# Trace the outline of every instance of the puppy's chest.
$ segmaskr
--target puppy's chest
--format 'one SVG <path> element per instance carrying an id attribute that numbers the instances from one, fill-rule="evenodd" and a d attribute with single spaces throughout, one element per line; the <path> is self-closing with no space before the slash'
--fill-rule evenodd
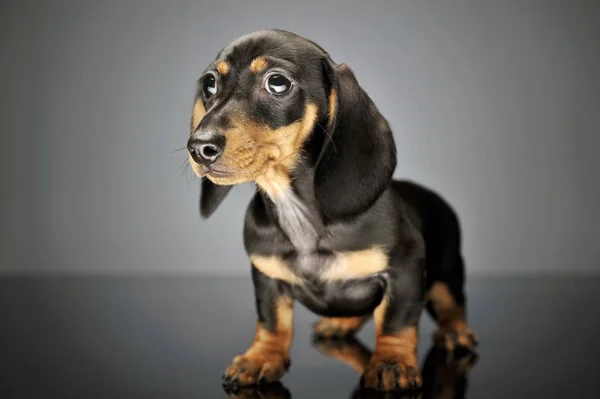
<path id="1" fill-rule="evenodd" d="M 309 284 L 320 284 L 360 279 L 378 274 L 384 271 L 388 264 L 388 257 L 384 250 L 378 247 L 357 251 L 308 252 L 283 255 L 277 254 L 250 254 L 251 263 L 264 274 L 272 278 L 284 281 L 293 285 L 303 286 Z"/>
<path id="2" fill-rule="evenodd" d="M 246 247 L 254 266 L 270 277 L 296 285 L 319 284 L 345 280 L 360 279 L 382 272 L 388 266 L 388 256 L 383 246 L 365 243 L 364 248 L 359 250 L 341 250 L 354 237 L 350 234 L 339 234 L 326 228 L 315 209 L 291 194 L 276 201 L 271 213 L 274 221 L 265 227 L 253 230 L 253 237 Z"/>
<path id="3" fill-rule="evenodd" d="M 297 253 L 293 255 L 283 256 L 275 254 L 250 255 L 253 265 L 264 274 L 272 278 L 289 284 L 293 297 L 298 300 L 315 313 L 330 317 L 346 317 L 366 315 L 372 312 L 382 299 L 386 284 L 386 269 L 388 262 L 387 256 L 381 248 L 371 248 L 365 250 L 348 252 L 336 251 L 329 253 Z"/>

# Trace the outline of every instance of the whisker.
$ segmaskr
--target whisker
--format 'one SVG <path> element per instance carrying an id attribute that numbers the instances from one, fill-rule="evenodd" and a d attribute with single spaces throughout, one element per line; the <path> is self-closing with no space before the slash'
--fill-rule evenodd
<path id="1" fill-rule="evenodd" d="M 183 161 L 181 165 L 180 166 L 180 170 L 186 169 L 184 168 L 187 166 L 189 166 L 189 159 L 186 157 Z"/>
<path id="2" fill-rule="evenodd" d="M 180 148 L 176 150 L 173 151 L 172 154 L 175 154 L 181 151 L 186 150 L 187 150 L 187 147 L 184 147 Z"/>
<path id="3" fill-rule="evenodd" d="M 308 169 L 301 158 L 298 159 L 298 160 L 303 167 L 306 173 L 309 174 L 310 174 L 310 173 Z"/>
<path id="4" fill-rule="evenodd" d="M 317 121 L 315 123 L 320 127 L 322 128 L 325 133 L 328 137 L 333 146 L 335 153 L 337 153 L 337 149 L 335 146 L 332 135 Z"/>
<path id="5" fill-rule="evenodd" d="M 190 177 L 191 165 L 189 162 L 189 158 L 186 157 L 183 161 L 180 167 L 181 175 L 181 177 L 184 177 L 187 185 L 188 184 L 189 185 L 192 181 L 196 179 L 196 174 L 192 171 L 191 175 Z"/>
<path id="6" fill-rule="evenodd" d="M 189 160 L 185 159 L 184 159 L 180 166 L 180 171 L 183 171 L 185 169 L 186 163 Z"/>
<path id="7" fill-rule="evenodd" d="M 186 179 L 189 179 L 187 183 L 188 185 L 192 183 L 195 179 L 196 181 L 197 176 L 191 169 L 191 165 L 188 164 L 185 170 L 186 170 Z M 189 178 L 187 177 L 190 176 Z M 191 173 L 189 172 L 191 171 Z"/>

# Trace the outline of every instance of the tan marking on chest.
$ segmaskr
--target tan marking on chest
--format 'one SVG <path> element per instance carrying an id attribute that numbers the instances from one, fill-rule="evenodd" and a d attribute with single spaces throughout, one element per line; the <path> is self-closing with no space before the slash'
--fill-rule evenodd
<path id="1" fill-rule="evenodd" d="M 260 255 L 250 255 L 251 262 L 259 271 L 271 278 L 284 281 L 293 284 L 299 285 L 303 284 L 302 279 L 292 272 L 288 265 L 281 257 L 273 255 L 266 256 Z"/>
<path id="2" fill-rule="evenodd" d="M 386 253 L 382 248 L 376 247 L 369 249 L 358 251 L 340 253 L 333 263 L 325 270 L 321 277 L 322 281 L 332 281 L 350 279 L 357 279 L 376 274 L 386 269 L 388 265 L 388 257 Z"/>
<path id="3" fill-rule="evenodd" d="M 331 264 L 324 266 L 324 270 L 319 277 L 321 281 L 327 282 L 351 279 L 358 279 L 376 274 L 386 269 L 388 265 L 388 257 L 384 250 L 378 247 L 370 249 L 350 252 L 339 252 Z M 270 255 L 266 256 L 262 255 L 250 255 L 250 258 L 255 267 L 264 274 L 272 278 L 299 285 L 304 283 L 303 279 L 294 273 L 286 262 L 278 256 Z"/>

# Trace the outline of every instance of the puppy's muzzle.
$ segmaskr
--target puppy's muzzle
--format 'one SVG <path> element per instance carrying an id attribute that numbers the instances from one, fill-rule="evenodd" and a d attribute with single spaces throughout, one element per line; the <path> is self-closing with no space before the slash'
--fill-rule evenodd
<path id="1" fill-rule="evenodd" d="M 187 147 L 194 161 L 199 164 L 203 165 L 207 167 L 217 161 L 224 151 L 225 145 L 225 136 L 214 134 L 206 139 L 200 138 L 195 134 L 188 140 Z"/>

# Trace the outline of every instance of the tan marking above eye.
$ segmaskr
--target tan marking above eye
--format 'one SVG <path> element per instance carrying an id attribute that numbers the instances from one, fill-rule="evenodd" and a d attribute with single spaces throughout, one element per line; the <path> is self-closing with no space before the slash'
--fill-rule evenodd
<path id="1" fill-rule="evenodd" d="M 268 62 L 266 58 L 262 57 L 257 57 L 252 61 L 250 65 L 250 69 L 253 73 L 257 73 L 262 71 L 266 69 L 268 65 Z"/>
<path id="2" fill-rule="evenodd" d="M 218 72 L 222 75 L 226 75 L 229 73 L 230 67 L 230 65 L 225 61 L 223 60 L 218 63 L 216 68 Z"/>
<path id="3" fill-rule="evenodd" d="M 321 276 L 321 280 L 326 281 L 332 281 L 350 279 L 356 279 L 366 277 L 381 272 L 387 268 L 388 264 L 388 256 L 382 248 L 375 247 L 369 249 L 350 252 L 341 252 L 333 263 L 325 269 Z"/>

